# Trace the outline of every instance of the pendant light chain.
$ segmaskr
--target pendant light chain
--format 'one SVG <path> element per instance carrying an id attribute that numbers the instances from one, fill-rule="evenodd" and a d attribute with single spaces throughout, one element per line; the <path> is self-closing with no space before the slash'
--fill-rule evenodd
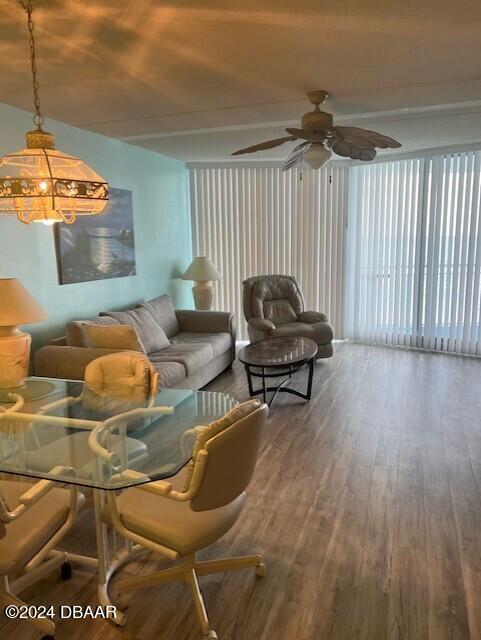
<path id="1" fill-rule="evenodd" d="M 27 14 L 27 23 L 29 34 L 30 57 L 33 86 L 33 90 L 35 114 L 33 118 L 33 121 L 37 128 L 41 130 L 44 118 L 40 110 L 39 84 L 37 77 L 36 52 L 35 50 L 34 27 L 32 18 L 33 8 L 31 0 L 19 0 L 19 3 Z"/>

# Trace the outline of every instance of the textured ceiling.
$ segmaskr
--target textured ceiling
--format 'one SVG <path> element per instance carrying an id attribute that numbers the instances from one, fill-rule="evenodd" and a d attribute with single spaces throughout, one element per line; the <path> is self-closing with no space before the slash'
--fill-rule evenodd
<path id="1" fill-rule="evenodd" d="M 398 137 L 406 150 L 481 139 L 481 3 L 477 0 L 430 0 L 397 2 L 377 0 L 324 2 L 303 0 L 270 0 L 216 2 L 205 0 L 166 3 L 153 0 L 34 0 L 42 103 L 45 115 L 186 160 L 223 160 L 236 148 L 281 135 L 284 124 L 296 122 L 309 107 L 304 97 L 306 91 L 323 87 L 333 95 L 326 107 L 339 116 L 338 122 L 367 126 Z M 31 110 L 31 95 L 24 16 L 15 0 L 0 0 L 0 102 Z M 284 157 L 287 147 L 256 155 L 255 159 Z"/>

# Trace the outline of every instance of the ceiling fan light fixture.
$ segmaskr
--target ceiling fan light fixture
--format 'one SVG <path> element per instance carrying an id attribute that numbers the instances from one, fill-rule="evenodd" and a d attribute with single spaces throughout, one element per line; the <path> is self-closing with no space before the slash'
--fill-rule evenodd
<path id="1" fill-rule="evenodd" d="M 331 151 L 325 148 L 322 143 L 312 143 L 310 147 L 303 155 L 303 161 L 307 163 L 312 169 L 316 170 L 321 168 L 327 164 L 331 158 Z"/>
<path id="2" fill-rule="evenodd" d="M 107 204 L 109 195 L 108 183 L 79 158 L 56 150 L 54 136 L 42 129 L 44 119 L 40 111 L 39 89 L 36 72 L 35 46 L 32 17 L 33 8 L 30 0 L 26 1 L 18 0 L 27 15 L 30 44 L 30 56 L 33 84 L 35 114 L 33 119 L 36 129 L 26 134 L 26 148 L 20 151 L 9 153 L 0 158 L 0 214 L 14 214 L 23 223 L 41 222 L 50 225 L 60 222 L 73 223 L 78 215 L 97 215 L 103 212 Z"/>

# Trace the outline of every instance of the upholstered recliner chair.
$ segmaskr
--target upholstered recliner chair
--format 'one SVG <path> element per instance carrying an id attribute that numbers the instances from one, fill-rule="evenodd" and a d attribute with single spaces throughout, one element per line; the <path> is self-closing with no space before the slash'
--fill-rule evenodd
<path id="1" fill-rule="evenodd" d="M 301 336 L 310 338 L 316 342 L 318 346 L 317 358 L 324 358 L 331 357 L 333 353 L 332 341 L 333 337 L 333 331 L 325 314 L 313 311 L 305 311 L 304 299 L 298 283 L 295 277 L 284 275 L 267 275 L 251 277 L 244 281 L 243 305 L 245 317 L 248 323 L 248 330 L 250 341 L 255 342 L 271 337 L 290 336 Z"/>

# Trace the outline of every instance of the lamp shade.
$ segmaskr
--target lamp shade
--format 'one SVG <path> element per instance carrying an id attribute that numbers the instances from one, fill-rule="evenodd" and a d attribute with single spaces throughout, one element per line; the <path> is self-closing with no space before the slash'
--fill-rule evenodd
<path id="1" fill-rule="evenodd" d="M 78 215 L 97 215 L 103 213 L 108 201 L 108 184 L 82 160 L 54 149 L 53 136 L 43 131 L 35 131 L 27 133 L 27 148 L 20 151 L 8 154 L 0 158 L 0 214 L 16 214 L 19 220 L 24 223 L 39 222 L 50 224 L 57 222 L 73 223 Z"/>
<path id="2" fill-rule="evenodd" d="M 208 257 L 202 256 L 194 258 L 194 259 L 182 277 L 184 280 L 203 281 L 207 281 L 220 280 L 221 276 L 216 267 Z"/>
<path id="3" fill-rule="evenodd" d="M 38 322 L 47 318 L 46 313 L 42 308 L 31 296 L 28 292 L 17 279 L 9 278 L 11 279 L 0 279 L 0 327 L 7 327 Z"/>
<path id="4" fill-rule="evenodd" d="M 313 169 L 318 169 L 322 167 L 330 160 L 331 156 L 331 151 L 325 148 L 322 143 L 312 143 L 310 147 L 307 152 L 303 154 L 303 160 Z"/>

